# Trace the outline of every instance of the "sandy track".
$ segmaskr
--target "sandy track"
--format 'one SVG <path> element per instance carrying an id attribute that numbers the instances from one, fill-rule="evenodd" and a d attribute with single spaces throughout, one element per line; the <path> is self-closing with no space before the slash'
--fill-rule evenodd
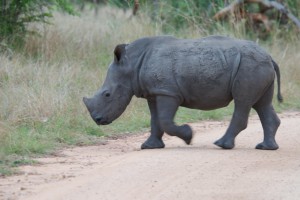
<path id="1" fill-rule="evenodd" d="M 223 150 L 213 145 L 214 141 L 221 137 L 227 128 L 228 122 L 203 122 L 191 124 L 195 132 L 193 145 L 187 146 L 178 138 L 165 136 L 164 140 L 167 148 L 158 150 L 139 150 L 141 143 L 147 138 L 148 134 L 140 134 L 114 140 L 108 140 L 105 145 L 72 148 L 61 151 L 56 156 L 38 159 L 41 165 L 21 167 L 22 175 L 5 178 L 0 178 L 0 199 L 11 200 L 15 199 L 42 200 L 135 200 L 214 199 L 230 200 L 235 199 L 254 199 L 258 200 L 263 199 L 270 200 L 285 199 L 300 199 L 300 113 L 292 112 L 279 115 L 282 121 L 277 137 L 280 149 L 276 151 L 270 151 L 254 150 L 255 145 L 262 140 L 262 129 L 259 121 L 256 116 L 250 118 L 248 128 L 237 137 L 235 150 Z"/>

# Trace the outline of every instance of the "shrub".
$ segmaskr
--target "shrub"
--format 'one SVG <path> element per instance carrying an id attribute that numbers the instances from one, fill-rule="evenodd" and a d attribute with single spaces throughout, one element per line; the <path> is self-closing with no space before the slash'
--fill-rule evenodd
<path id="1" fill-rule="evenodd" d="M 27 25 L 34 22 L 49 23 L 49 20 L 52 16 L 52 11 L 57 8 L 59 8 L 71 14 L 75 13 L 74 12 L 70 3 L 66 0 L 2 0 L 0 7 L 0 42 L 8 44 L 10 46 L 21 46 L 24 42 L 24 37 L 26 33 L 30 32 Z"/>

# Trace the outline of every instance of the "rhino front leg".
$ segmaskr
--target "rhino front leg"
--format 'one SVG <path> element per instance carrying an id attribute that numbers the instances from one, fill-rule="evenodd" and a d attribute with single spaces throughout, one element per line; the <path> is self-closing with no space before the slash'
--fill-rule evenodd
<path id="1" fill-rule="evenodd" d="M 181 126 L 177 126 L 174 122 L 174 118 L 177 110 L 180 104 L 180 103 L 175 97 L 165 96 L 159 96 L 156 98 L 158 117 L 159 123 L 162 130 L 172 136 L 176 136 L 184 140 L 186 144 L 190 144 L 193 136 L 192 130 L 190 126 L 186 124 Z"/>
<path id="2" fill-rule="evenodd" d="M 251 109 L 251 106 L 248 106 L 246 105 L 242 102 L 235 102 L 235 107 L 232 119 L 231 120 L 230 124 L 226 132 L 223 137 L 216 141 L 214 144 L 222 148 L 226 149 L 230 149 L 234 148 L 235 145 L 234 140 L 235 142 L 235 137 L 243 130 L 247 127 L 249 113 Z"/>
<path id="3" fill-rule="evenodd" d="M 165 145 L 162 140 L 162 135 L 163 137 L 164 132 L 161 128 L 158 119 L 158 115 L 157 110 L 156 99 L 154 98 L 150 99 L 148 99 L 148 105 L 150 110 L 151 118 L 151 134 L 149 138 L 142 144 L 141 149 L 147 149 L 164 148 L 165 146 Z"/>

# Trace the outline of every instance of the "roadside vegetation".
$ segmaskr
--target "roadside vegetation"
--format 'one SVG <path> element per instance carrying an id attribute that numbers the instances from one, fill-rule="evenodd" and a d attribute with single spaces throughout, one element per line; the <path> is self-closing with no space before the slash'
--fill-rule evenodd
<path id="1" fill-rule="evenodd" d="M 125 10 L 107 5 L 99 8 L 96 15 L 91 9 L 86 9 L 77 15 L 71 15 L 55 12 L 51 21 L 51 25 L 38 23 L 29 24 L 28 28 L 38 34 L 24 34 L 22 47 L 15 50 L 6 44 L 2 43 L 0 57 L 0 175 L 8 175 L 15 172 L 13 167 L 26 164 L 35 164 L 33 157 L 45 154 L 50 154 L 59 148 L 71 145 L 85 145 L 96 144 L 102 141 L 104 137 L 116 134 L 149 131 L 150 119 L 148 108 L 145 100 L 134 98 L 125 112 L 121 117 L 110 125 L 98 127 L 91 119 L 82 101 L 82 96 L 91 96 L 101 85 L 105 77 L 107 68 L 113 58 L 112 51 L 117 44 L 130 42 L 142 37 L 166 34 L 184 38 L 197 38 L 206 36 L 210 34 L 218 34 L 254 40 L 266 49 L 273 57 L 279 65 L 281 70 L 282 93 L 284 97 L 284 103 L 279 105 L 274 97 L 274 103 L 278 112 L 286 110 L 295 110 L 300 109 L 300 50 L 299 33 L 285 30 L 282 38 L 283 31 L 279 29 L 268 36 L 267 40 L 262 40 L 247 32 L 243 25 L 230 26 L 219 22 L 208 21 L 215 24 L 211 30 L 207 30 L 207 23 L 202 26 L 203 21 L 196 20 L 194 15 L 184 17 L 189 21 L 183 28 L 171 26 L 166 20 L 159 19 L 153 20 L 150 13 L 140 11 L 138 16 L 133 17 L 130 10 Z M 176 117 L 177 123 L 183 123 L 214 119 L 219 120 L 232 114 L 232 106 L 214 111 L 200 111 L 181 108 Z M 170 10 L 171 15 L 174 10 Z"/>

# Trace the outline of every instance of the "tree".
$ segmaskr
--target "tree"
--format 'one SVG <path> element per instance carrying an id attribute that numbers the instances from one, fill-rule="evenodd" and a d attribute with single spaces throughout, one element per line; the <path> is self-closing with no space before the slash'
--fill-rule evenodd
<path id="1" fill-rule="evenodd" d="M 29 32 L 27 24 L 35 22 L 49 23 L 49 19 L 52 17 L 52 12 L 56 9 L 60 9 L 70 14 L 75 14 L 70 2 L 67 0 L 1 0 L 0 9 L 0 42 L 5 44 L 11 47 L 22 45 L 24 40 L 24 36 Z"/>

